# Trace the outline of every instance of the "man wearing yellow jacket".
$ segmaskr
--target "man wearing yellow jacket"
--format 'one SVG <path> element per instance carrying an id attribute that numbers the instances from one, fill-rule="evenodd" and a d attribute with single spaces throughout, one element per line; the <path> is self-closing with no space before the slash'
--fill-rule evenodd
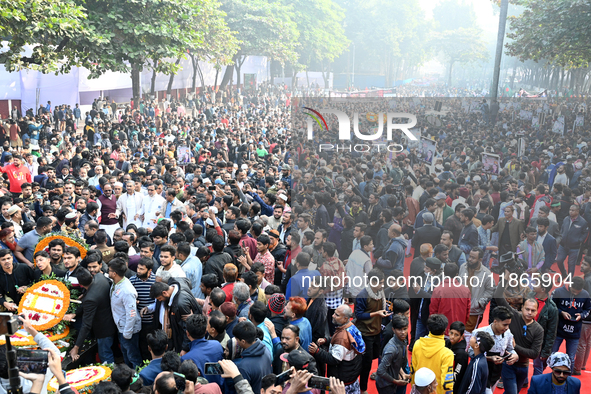
<path id="1" fill-rule="evenodd" d="M 415 344 L 412 353 L 412 367 L 411 371 L 412 377 L 411 383 L 415 384 L 415 372 L 424 367 L 429 369 L 435 372 L 437 381 L 437 394 L 453 394 L 454 376 L 453 372 L 454 364 L 454 353 L 449 349 L 445 347 L 444 333 L 448 325 L 448 320 L 446 316 L 439 314 L 435 314 L 428 317 L 427 326 L 430 335 L 418 339 Z"/>

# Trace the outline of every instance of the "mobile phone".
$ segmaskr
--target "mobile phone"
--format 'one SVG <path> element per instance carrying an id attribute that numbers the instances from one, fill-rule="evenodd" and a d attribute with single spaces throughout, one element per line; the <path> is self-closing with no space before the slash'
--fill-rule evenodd
<path id="1" fill-rule="evenodd" d="M 504 360 L 508 360 L 507 359 L 512 356 L 512 353 L 507 353 L 506 355 L 502 356 L 503 361 Z"/>
<path id="2" fill-rule="evenodd" d="M 221 366 L 216 362 L 217 363 L 206 362 L 204 368 L 204 375 L 219 375 L 223 374 L 223 370 Z"/>
<path id="3" fill-rule="evenodd" d="M 43 197 L 43 195 L 39 193 L 38 193 L 35 195 L 37 199 L 42 199 Z"/>
<path id="4" fill-rule="evenodd" d="M 276 376 L 275 385 L 282 385 L 290 379 L 291 377 L 292 370 L 290 369 L 288 369 L 288 370 Z"/>
<path id="5" fill-rule="evenodd" d="M 48 351 L 42 350 L 17 349 L 17 365 L 20 372 L 27 373 L 41 374 L 45 375 L 47 371 L 48 365 Z"/>
<path id="6" fill-rule="evenodd" d="M 309 379 L 308 386 L 310 388 L 314 388 L 323 390 L 327 391 L 331 391 L 330 386 L 330 382 L 329 378 L 317 376 L 313 376 Z"/>
<path id="7" fill-rule="evenodd" d="M 213 191 L 217 190 L 216 189 L 216 187 L 214 186 L 210 186 L 209 185 L 208 190 Z"/>

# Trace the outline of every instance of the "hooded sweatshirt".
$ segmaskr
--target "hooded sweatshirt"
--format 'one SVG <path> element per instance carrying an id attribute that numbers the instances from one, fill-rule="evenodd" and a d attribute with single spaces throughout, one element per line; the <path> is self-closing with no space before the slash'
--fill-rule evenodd
<path id="1" fill-rule="evenodd" d="M 567 339 L 579 339 L 580 337 L 583 320 L 588 316 L 591 308 L 591 301 L 589 298 L 589 294 L 586 290 L 582 290 L 578 296 L 574 296 L 565 286 L 558 288 L 553 292 L 552 298 L 558 308 L 559 312 L 559 318 L 557 330 L 557 337 Z M 560 313 L 563 311 L 568 312 L 573 320 L 566 320 Z M 581 314 L 581 318 L 578 322 L 574 320 L 577 313 Z"/>
<path id="2" fill-rule="evenodd" d="M 247 349 L 243 350 L 240 359 L 234 361 L 241 374 L 251 385 L 254 393 L 259 393 L 261 389 L 261 379 L 268 374 L 272 373 L 272 361 L 271 356 L 266 346 L 257 338 L 256 341 Z M 234 392 L 234 387 L 228 387 L 227 393 Z M 230 381 L 228 378 L 226 382 Z"/>
<path id="3" fill-rule="evenodd" d="M 437 380 L 437 394 L 452 394 L 454 383 L 454 353 L 449 349 L 445 347 L 444 335 L 434 335 L 430 333 L 427 337 L 420 338 L 415 343 L 412 353 L 412 364 L 411 373 L 412 377 L 411 384 L 414 384 L 414 373 L 424 366 L 435 372 Z"/>

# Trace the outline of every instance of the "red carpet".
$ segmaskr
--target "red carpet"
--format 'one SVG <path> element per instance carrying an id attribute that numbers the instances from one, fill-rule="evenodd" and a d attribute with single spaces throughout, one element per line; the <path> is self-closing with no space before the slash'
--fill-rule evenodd
<path id="1" fill-rule="evenodd" d="M 574 376 L 581 381 L 582 387 L 586 387 L 586 384 L 589 383 L 591 388 L 591 361 L 589 361 L 586 371 L 582 371 L 582 376 Z M 377 394 L 377 390 L 375 386 L 375 381 L 370 379 L 368 386 L 368 393 Z M 405 275 L 409 276 L 410 264 L 413 258 L 408 257 L 405 261 Z M 483 318 L 483 323 L 481 323 L 479 327 L 483 327 L 487 324 L 490 304 L 486 311 Z M 378 366 L 378 361 L 376 358 L 372 365 L 372 373 L 376 371 Z M 576 268 L 575 275 L 580 276 L 582 275 L 578 265 Z M 533 365 L 530 361 L 530 370 L 529 379 L 533 374 Z M 501 394 L 505 390 L 497 388 L 494 394 Z M 410 393 L 412 385 L 408 384 L 406 393 Z M 556 264 L 552 268 L 555 272 L 560 272 Z M 565 346 L 564 342 L 560 350 L 560 351 L 565 352 Z M 527 389 L 525 388 L 521 390 L 520 394 L 527 393 Z M 547 368 L 545 373 L 549 373 L 551 369 Z M 409 363 L 412 355 L 409 351 Z M 583 389 L 582 392 L 586 392 L 588 391 Z M 495 274 L 495 279 L 498 280 L 498 279 Z"/>

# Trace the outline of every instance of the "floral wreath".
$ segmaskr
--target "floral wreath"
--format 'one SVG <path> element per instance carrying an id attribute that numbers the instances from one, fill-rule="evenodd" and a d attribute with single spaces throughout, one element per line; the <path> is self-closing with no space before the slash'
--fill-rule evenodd
<path id="1" fill-rule="evenodd" d="M 106 366 L 100 365 L 94 365 L 67 371 L 65 378 L 70 387 L 81 393 L 90 393 L 94 385 L 102 381 L 109 380 L 112 372 L 112 369 Z M 54 393 L 59 392 L 59 385 L 56 378 L 54 377 L 47 383 L 47 393 Z"/>
<path id="2" fill-rule="evenodd" d="M 10 337 L 10 341 L 12 346 L 26 347 L 31 347 L 38 348 L 38 344 L 35 342 L 33 337 L 29 335 L 23 336 L 16 334 Z M 56 342 L 65 338 L 70 334 L 70 330 L 68 326 L 63 325 L 63 332 L 49 332 L 44 334 L 51 342 Z M 5 338 L 0 338 L 0 346 L 6 344 Z"/>
<path id="3" fill-rule="evenodd" d="M 67 246 L 72 247 L 76 247 L 80 252 L 81 257 L 83 260 L 86 256 L 89 245 L 83 240 L 77 237 L 60 232 L 54 232 L 48 234 L 41 238 L 35 248 L 33 256 L 38 252 L 43 250 L 48 251 L 48 246 L 50 242 L 56 239 L 60 239 L 64 241 Z"/>
<path id="4" fill-rule="evenodd" d="M 32 325 L 36 330 L 41 331 L 47 330 L 61 322 L 70 304 L 70 292 L 64 284 L 55 280 L 45 280 L 37 283 L 28 288 L 20 301 L 18 309 L 18 315 L 25 313 L 32 321 Z M 40 302 L 42 306 L 52 306 L 51 310 L 39 307 Z"/>

